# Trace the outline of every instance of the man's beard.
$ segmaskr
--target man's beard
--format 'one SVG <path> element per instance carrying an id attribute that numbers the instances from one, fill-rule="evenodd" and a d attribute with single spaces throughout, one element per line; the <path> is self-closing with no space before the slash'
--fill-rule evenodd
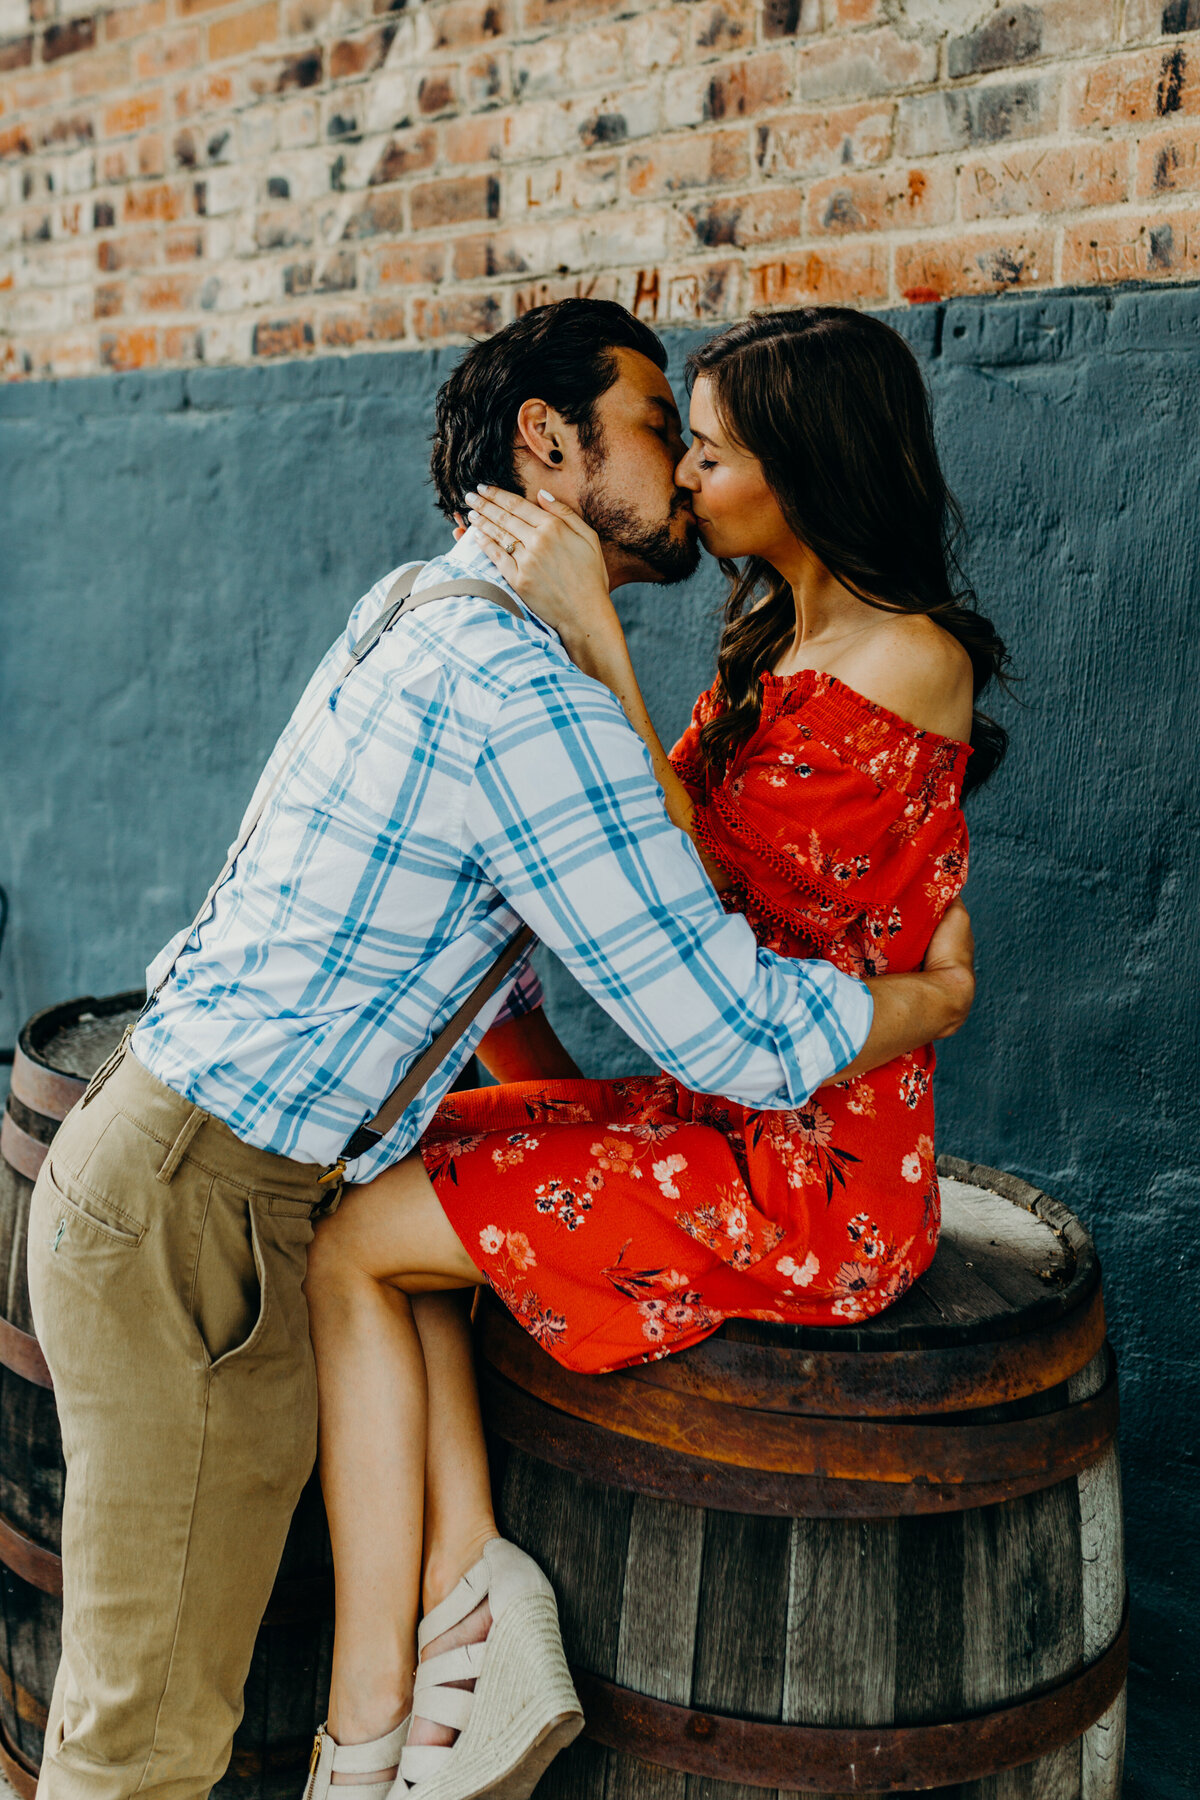
<path id="1" fill-rule="evenodd" d="M 638 518 L 630 506 L 609 497 L 590 481 L 579 499 L 579 512 L 604 543 L 643 563 L 661 583 L 672 584 L 683 581 L 695 571 L 701 559 L 697 532 L 692 528 L 680 541 L 672 535 L 671 523 L 690 502 L 690 495 L 679 491 L 672 501 L 667 519 L 659 525 L 650 525 Z"/>

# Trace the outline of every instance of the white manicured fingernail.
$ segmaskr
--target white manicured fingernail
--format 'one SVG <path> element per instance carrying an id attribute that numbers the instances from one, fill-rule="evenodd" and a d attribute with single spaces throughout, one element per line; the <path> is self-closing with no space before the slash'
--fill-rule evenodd
<path id="1" fill-rule="evenodd" d="M 493 491 L 490 485 L 481 483 L 479 487 L 479 492 L 485 495 Z"/>
<path id="2" fill-rule="evenodd" d="M 477 502 L 480 496 L 474 491 L 469 491 L 463 496 L 467 503 Z"/>
<path id="3" fill-rule="evenodd" d="M 538 493 L 539 500 L 548 501 L 556 504 L 556 496 L 551 493 L 547 490 L 541 489 Z"/>
<path id="4" fill-rule="evenodd" d="M 479 514 L 473 510 L 469 510 L 467 516 L 470 521 L 475 522 L 479 519 Z"/>

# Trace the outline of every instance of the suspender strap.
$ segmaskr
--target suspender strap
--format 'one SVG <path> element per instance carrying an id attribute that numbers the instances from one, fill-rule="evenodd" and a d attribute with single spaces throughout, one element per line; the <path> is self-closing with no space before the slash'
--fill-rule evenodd
<path id="1" fill-rule="evenodd" d="M 496 584 L 472 577 L 432 585 L 413 595 L 412 588 L 424 564 L 411 564 L 390 588 L 383 611 L 353 647 L 348 661 L 340 668 L 332 686 L 298 727 L 290 750 L 258 802 L 246 816 L 239 837 L 180 945 L 180 953 L 205 921 L 217 893 L 233 869 L 306 738 L 323 713 L 332 695 L 400 616 L 441 598 L 476 597 L 493 601 L 518 619 L 525 616 L 510 594 Z M 440 1066 L 534 940 L 533 932 L 524 925 L 368 1123 L 356 1129 L 342 1153 L 342 1166 L 375 1144 L 397 1121 Z M 179 952 L 148 997 L 145 1011 L 157 1000 L 175 968 Z"/>

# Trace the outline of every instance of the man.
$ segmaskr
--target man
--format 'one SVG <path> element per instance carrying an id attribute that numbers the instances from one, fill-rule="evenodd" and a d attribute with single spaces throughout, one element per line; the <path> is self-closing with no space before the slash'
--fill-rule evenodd
<path id="1" fill-rule="evenodd" d="M 871 1067 L 961 1025 L 972 994 L 970 934 L 962 914 L 944 924 L 924 973 L 858 983 L 825 964 L 784 961 L 758 949 L 746 921 L 724 913 L 691 846 L 668 821 L 646 752 L 610 693 L 572 666 L 556 636 L 508 593 L 509 612 L 476 590 L 496 576 L 470 535 L 419 575 L 416 592 L 448 583 L 458 593 L 401 616 L 339 677 L 347 653 L 380 613 L 394 577 L 372 589 L 316 675 L 258 788 L 262 817 L 197 923 L 150 971 L 160 989 L 129 1044 L 63 1126 L 34 1193 L 29 1270 L 37 1325 L 55 1381 L 68 1471 L 63 1530 L 64 1637 L 40 1783 L 45 1800 L 203 1796 L 225 1769 L 252 1647 L 315 1442 L 314 1384 L 302 1284 L 312 1216 L 345 1179 L 363 1181 L 404 1158 L 473 1050 L 501 1077 L 517 1075 L 504 1019 L 537 1011 L 541 994 L 527 965 L 489 1003 L 398 1121 L 380 1133 L 366 1124 L 525 921 L 644 1049 L 691 1087 L 771 1108 L 792 1106 L 847 1067 Z M 611 302 L 570 301 L 532 313 L 465 356 L 439 397 L 433 466 L 440 504 L 452 516 L 479 482 L 554 490 L 600 532 L 611 582 L 680 580 L 696 565 L 695 525 L 673 473 L 684 447 L 659 340 Z M 562 1048 L 543 1022 L 520 1028 L 522 1055 L 542 1044 L 546 1073 L 561 1069 Z"/>

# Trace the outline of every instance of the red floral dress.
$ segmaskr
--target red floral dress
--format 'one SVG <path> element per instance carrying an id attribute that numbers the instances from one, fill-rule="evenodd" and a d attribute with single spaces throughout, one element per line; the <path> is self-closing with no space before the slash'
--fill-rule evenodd
<path id="1" fill-rule="evenodd" d="M 515 1317 L 559 1362 L 582 1372 L 602 1373 L 694 1345 L 731 1316 L 813 1325 L 861 1322 L 897 1299 L 932 1260 L 941 1213 L 934 1161 L 931 1045 L 852 1081 L 829 1084 L 794 1111 L 766 1111 L 691 1092 L 670 1077 L 526 1082 L 448 1095 L 419 1146 L 442 1205 L 471 1258 Z M 701 759 L 698 733 L 718 702 L 703 694 L 671 759 L 695 802 L 697 836 L 733 879 L 725 908 L 744 913 L 761 944 L 783 955 L 826 958 L 847 973 L 864 976 L 918 968 L 934 927 L 967 878 L 967 832 L 959 800 L 968 746 L 912 726 L 823 672 L 803 671 L 783 679 L 766 674 L 760 725 L 718 778 Z"/>

